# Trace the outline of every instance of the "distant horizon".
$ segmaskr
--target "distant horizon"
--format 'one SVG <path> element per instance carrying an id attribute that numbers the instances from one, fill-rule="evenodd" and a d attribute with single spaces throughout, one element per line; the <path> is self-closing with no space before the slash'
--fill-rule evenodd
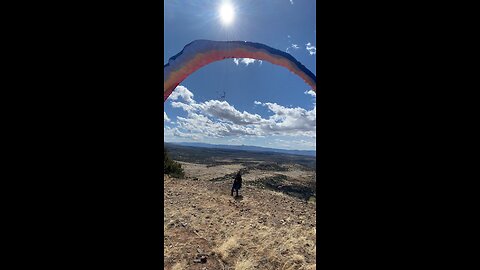
<path id="1" fill-rule="evenodd" d="M 271 147 L 267 147 L 259 145 L 243 144 L 233 144 L 213 143 L 202 142 L 190 141 L 165 141 L 164 139 L 164 143 L 178 144 L 183 143 L 191 143 L 195 144 L 196 143 L 200 144 L 217 145 L 239 146 L 256 147 L 271 149 L 284 150 L 293 151 L 312 151 L 316 152 L 316 149 L 293 149 L 285 148 Z"/>

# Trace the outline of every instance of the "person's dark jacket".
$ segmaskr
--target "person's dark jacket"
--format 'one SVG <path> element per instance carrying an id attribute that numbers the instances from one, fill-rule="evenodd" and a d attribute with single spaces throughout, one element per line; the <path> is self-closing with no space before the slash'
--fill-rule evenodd
<path id="1" fill-rule="evenodd" d="M 233 186 L 234 189 L 240 189 L 242 185 L 242 179 L 240 174 L 237 174 L 235 177 L 234 183 Z"/>

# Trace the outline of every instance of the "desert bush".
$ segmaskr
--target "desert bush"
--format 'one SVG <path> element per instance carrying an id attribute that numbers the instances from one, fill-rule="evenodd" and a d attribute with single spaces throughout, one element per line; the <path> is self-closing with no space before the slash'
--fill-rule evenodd
<path id="1" fill-rule="evenodd" d="M 164 174 L 167 174 L 173 177 L 180 178 L 180 177 L 184 177 L 184 171 L 180 164 L 177 162 L 176 162 L 169 157 L 168 152 L 165 148 L 164 150 Z"/>

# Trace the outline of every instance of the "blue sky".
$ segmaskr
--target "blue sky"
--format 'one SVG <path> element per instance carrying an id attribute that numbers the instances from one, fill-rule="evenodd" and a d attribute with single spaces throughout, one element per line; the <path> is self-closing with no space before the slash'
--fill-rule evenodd
<path id="1" fill-rule="evenodd" d="M 219 144 L 242 144 L 285 149 L 314 150 L 316 134 L 316 95 L 303 80 L 284 68 L 269 63 L 250 59 L 226 59 L 206 66 L 193 73 L 179 85 L 165 103 L 164 118 L 164 140 L 168 142 L 201 142 Z M 185 45 L 197 39 L 222 40 L 239 40 L 263 43 L 274 48 L 288 52 L 316 75 L 316 2 L 311 0 L 164 0 L 165 25 L 164 30 L 164 65 L 169 58 L 182 50 Z M 234 10 L 233 18 L 228 25 L 219 13 L 219 9 L 226 1 Z"/>

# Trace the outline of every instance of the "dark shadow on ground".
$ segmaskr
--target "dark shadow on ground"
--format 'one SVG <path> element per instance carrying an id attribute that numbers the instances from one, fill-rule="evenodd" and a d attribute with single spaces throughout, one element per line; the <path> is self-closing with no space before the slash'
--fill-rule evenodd
<path id="1" fill-rule="evenodd" d="M 284 175 L 274 175 L 276 176 L 262 178 L 251 182 L 252 185 L 283 193 L 290 196 L 298 198 L 305 201 L 309 200 L 309 198 L 315 194 L 316 183 L 312 183 L 312 184 L 308 186 L 296 183 L 293 181 L 289 181 L 288 177 Z"/>
<path id="2" fill-rule="evenodd" d="M 237 201 L 242 201 L 243 200 L 243 196 L 241 195 L 237 195 L 239 196 L 234 196 L 234 199 Z"/>

